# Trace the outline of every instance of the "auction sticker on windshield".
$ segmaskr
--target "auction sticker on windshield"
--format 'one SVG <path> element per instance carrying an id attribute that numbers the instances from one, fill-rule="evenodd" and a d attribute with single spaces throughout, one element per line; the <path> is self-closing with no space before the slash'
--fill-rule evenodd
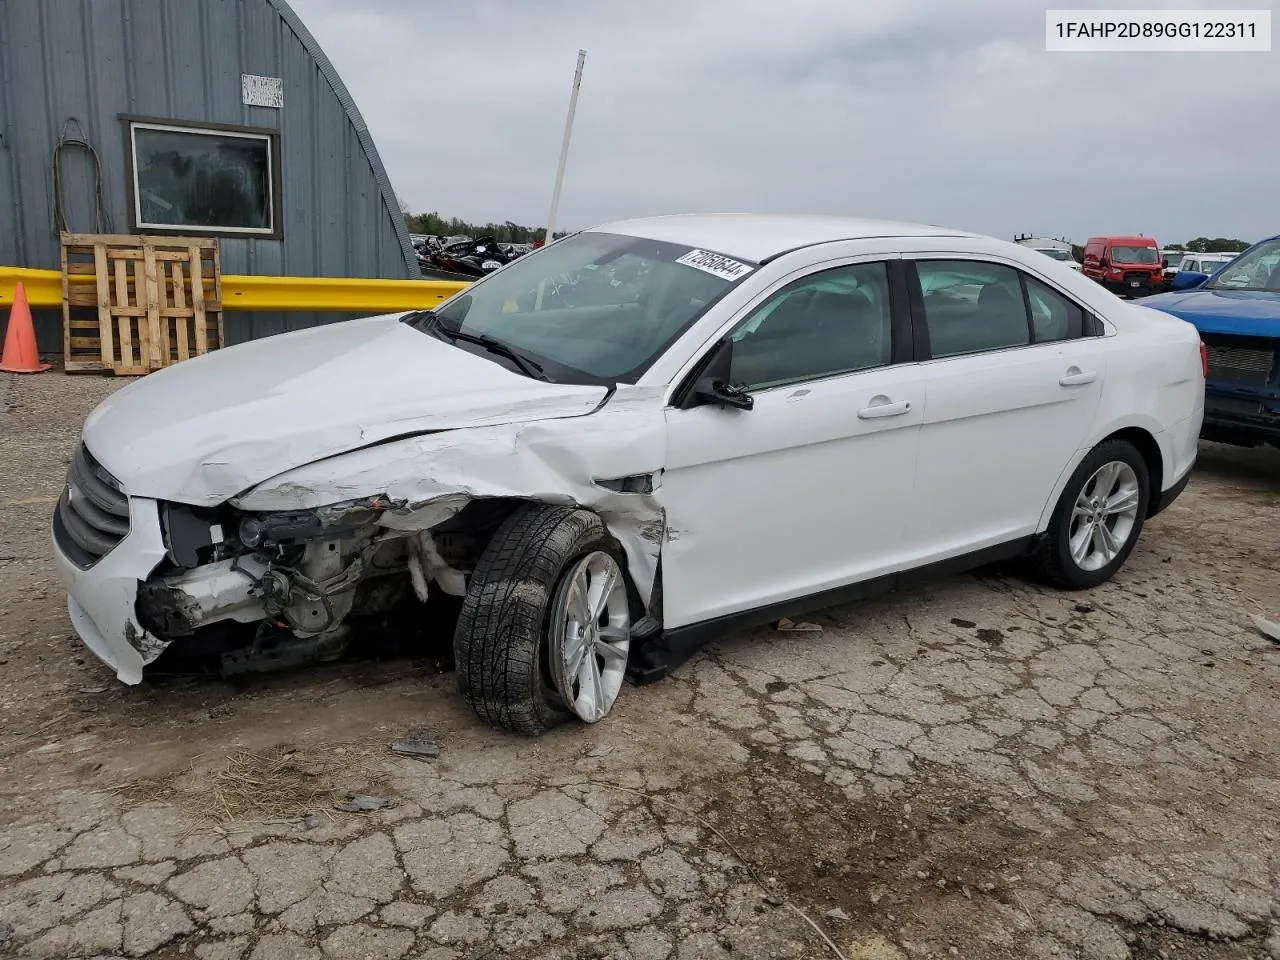
<path id="1" fill-rule="evenodd" d="M 749 265 L 706 250 L 695 249 L 678 258 L 675 262 L 698 269 L 730 281 L 735 281 L 752 272 L 753 268 Z"/>

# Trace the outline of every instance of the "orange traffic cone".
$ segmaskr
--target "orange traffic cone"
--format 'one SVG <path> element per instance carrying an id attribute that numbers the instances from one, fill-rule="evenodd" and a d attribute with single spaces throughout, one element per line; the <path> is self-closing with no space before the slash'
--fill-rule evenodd
<path id="1" fill-rule="evenodd" d="M 16 286 L 14 299 L 4 343 L 3 353 L 0 357 L 0 371 L 15 373 L 36 373 L 50 370 L 50 365 L 40 363 L 36 345 L 32 316 L 23 284 L 19 281 Z"/>

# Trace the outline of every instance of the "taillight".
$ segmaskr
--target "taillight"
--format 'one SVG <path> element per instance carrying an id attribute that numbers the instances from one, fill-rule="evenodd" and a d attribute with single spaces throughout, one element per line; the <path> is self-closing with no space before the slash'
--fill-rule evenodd
<path id="1" fill-rule="evenodd" d="M 1202 377 L 1207 380 L 1208 374 L 1208 361 L 1207 346 L 1202 340 L 1200 343 L 1200 353 L 1202 364 Z"/>

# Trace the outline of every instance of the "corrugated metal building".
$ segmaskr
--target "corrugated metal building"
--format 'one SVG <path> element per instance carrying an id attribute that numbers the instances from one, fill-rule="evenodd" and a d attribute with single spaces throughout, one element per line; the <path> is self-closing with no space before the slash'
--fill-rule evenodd
<path id="1" fill-rule="evenodd" d="M 0 0 L 0 265 L 57 268 L 59 213 L 67 229 L 79 232 L 170 233 L 219 237 L 225 274 L 406 278 L 420 275 L 393 189 L 359 112 L 328 58 L 285 0 Z M 338 319 L 334 314 L 228 314 L 224 319 L 229 343 Z M 61 349 L 60 317 L 41 316 L 36 319 L 42 351 Z"/>

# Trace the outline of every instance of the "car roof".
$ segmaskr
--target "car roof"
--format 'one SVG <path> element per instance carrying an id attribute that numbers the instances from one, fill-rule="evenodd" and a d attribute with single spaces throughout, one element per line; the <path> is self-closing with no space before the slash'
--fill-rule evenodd
<path id="1" fill-rule="evenodd" d="M 813 245 L 843 240 L 895 237 L 976 237 L 976 234 L 934 226 L 892 221 L 834 216 L 721 213 L 676 215 L 623 220 L 592 227 L 592 231 L 639 237 L 699 248 L 759 263 L 785 252 Z"/>
<path id="2" fill-rule="evenodd" d="M 1149 237 L 1133 235 L 1106 235 L 1102 236 L 1094 237 L 1089 238 L 1088 243 L 1103 242 L 1101 241 L 1119 242 L 1129 244 L 1159 246 L 1153 238 Z"/>

